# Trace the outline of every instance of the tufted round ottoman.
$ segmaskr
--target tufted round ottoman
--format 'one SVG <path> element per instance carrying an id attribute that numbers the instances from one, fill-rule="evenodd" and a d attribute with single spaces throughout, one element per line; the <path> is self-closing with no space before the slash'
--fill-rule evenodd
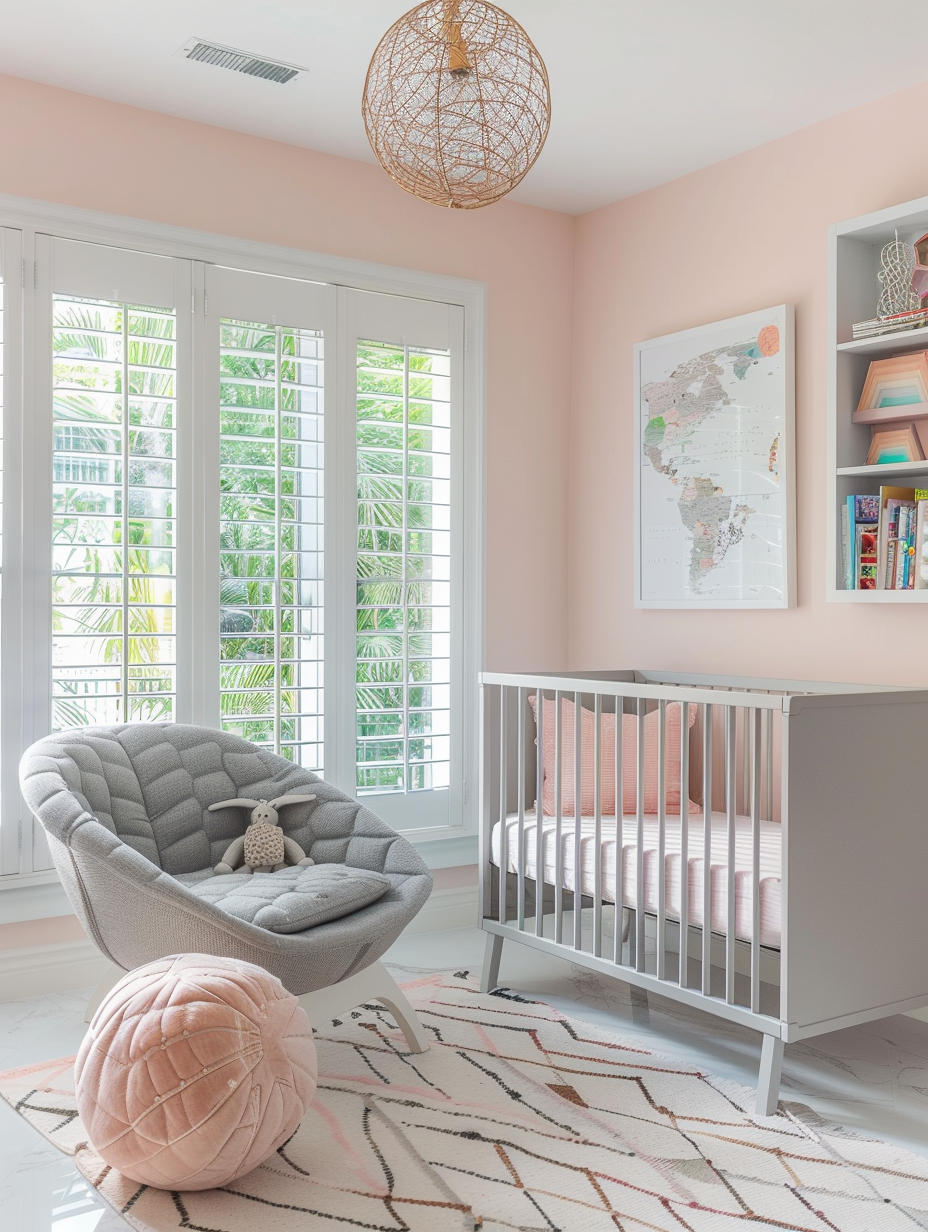
<path id="1" fill-rule="evenodd" d="M 292 1135 L 313 1098 L 316 1086 L 316 1055 L 309 1020 L 295 997 L 267 971 L 241 960 L 196 954 L 168 957 L 131 971 L 115 986 L 96 1013 L 78 1054 L 75 1071 L 78 1109 L 90 1141 L 106 1162 L 130 1179 L 151 1186 L 182 1191 L 219 1187 L 255 1168 Z"/>

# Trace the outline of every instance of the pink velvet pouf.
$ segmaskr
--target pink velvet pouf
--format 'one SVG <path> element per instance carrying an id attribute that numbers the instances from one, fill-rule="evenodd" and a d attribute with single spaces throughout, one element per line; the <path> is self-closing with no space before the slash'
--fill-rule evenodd
<path id="1" fill-rule="evenodd" d="M 166 958 L 134 970 L 121 979 L 101 1005 L 80 1048 L 75 1067 L 78 1111 L 92 1145 L 107 1163 L 132 1180 L 165 1190 L 201 1190 L 224 1185 L 257 1167 L 293 1134 L 316 1091 L 316 1053 L 308 1018 L 295 997 L 272 974 L 241 960 L 194 954 Z"/>

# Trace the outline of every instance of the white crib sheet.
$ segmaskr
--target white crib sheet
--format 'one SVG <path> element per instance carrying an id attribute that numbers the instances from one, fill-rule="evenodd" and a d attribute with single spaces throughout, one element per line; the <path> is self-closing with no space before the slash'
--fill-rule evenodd
<path id="1" fill-rule="evenodd" d="M 780 949 L 781 942 L 781 824 L 762 821 L 760 825 L 760 945 Z M 753 934 L 752 885 L 752 823 L 748 817 L 736 818 L 735 937 L 750 942 Z M 725 934 L 728 927 L 728 830 L 726 814 L 713 812 L 711 824 L 711 930 Z M 679 921 L 681 908 L 681 836 L 680 817 L 667 817 L 665 831 L 665 880 L 666 916 Z M 688 845 L 689 923 L 700 926 L 703 922 L 703 815 L 689 817 Z M 622 827 L 622 903 L 628 907 L 637 907 L 637 818 L 624 816 Z M 649 814 L 644 821 L 644 910 L 658 912 L 658 820 Z M 602 817 L 601 897 L 610 904 L 616 902 L 616 826 L 614 817 Z M 595 825 L 593 817 L 581 817 L 581 893 L 592 896 L 595 883 Z M 562 888 L 574 890 L 574 817 L 562 818 Z M 542 824 L 544 881 L 552 885 L 556 883 L 556 835 L 554 818 L 545 817 Z M 536 867 L 536 824 L 534 814 L 525 816 L 525 874 L 534 880 Z M 507 871 L 518 872 L 518 816 L 510 815 L 506 820 Z M 497 822 L 492 831 L 491 860 L 499 868 L 501 823 Z"/>

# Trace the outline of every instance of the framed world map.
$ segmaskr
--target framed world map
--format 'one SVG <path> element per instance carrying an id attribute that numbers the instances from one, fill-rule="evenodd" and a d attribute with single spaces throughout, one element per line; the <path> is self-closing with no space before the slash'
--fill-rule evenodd
<path id="1" fill-rule="evenodd" d="M 635 347 L 636 474 L 636 538 L 635 605 L 648 608 L 775 608 L 792 606 L 794 595 L 793 509 L 794 335 L 792 305 L 784 305 L 639 343 Z"/>

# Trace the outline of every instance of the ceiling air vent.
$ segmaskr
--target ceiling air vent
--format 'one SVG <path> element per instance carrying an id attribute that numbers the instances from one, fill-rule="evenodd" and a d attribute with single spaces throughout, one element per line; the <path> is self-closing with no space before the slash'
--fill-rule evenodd
<path id="1" fill-rule="evenodd" d="M 181 54 L 188 59 L 201 62 L 281 84 L 285 84 L 309 70 L 302 67 L 275 61 L 232 48 L 198 39 L 191 39 L 183 48 Z"/>

